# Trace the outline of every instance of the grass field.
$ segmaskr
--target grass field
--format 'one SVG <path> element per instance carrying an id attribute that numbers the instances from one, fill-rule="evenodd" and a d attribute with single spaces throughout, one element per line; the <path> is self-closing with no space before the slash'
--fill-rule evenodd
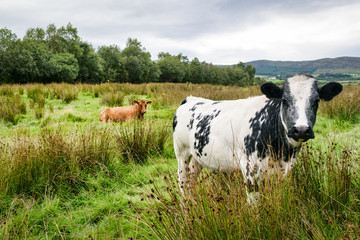
<path id="1" fill-rule="evenodd" d="M 172 117 L 180 102 L 188 95 L 199 96 L 216 100 L 244 98 L 260 94 L 259 87 L 244 88 L 223 86 L 180 84 L 151 84 L 138 85 L 124 84 L 82 85 L 55 84 L 45 85 L 0 85 L 0 159 L 1 163 L 0 182 L 0 239 L 356 239 L 360 237 L 360 86 L 345 86 L 343 92 L 331 102 L 321 102 L 315 129 L 316 138 L 306 143 L 291 174 L 285 179 L 273 175 L 260 189 L 260 198 L 255 208 L 247 203 L 243 179 L 238 173 L 227 175 L 205 171 L 194 186 L 194 196 L 185 202 L 186 214 L 180 208 L 178 186 L 176 180 L 177 163 L 172 146 Z M 134 121 L 123 124 L 106 124 L 99 122 L 98 115 L 107 106 L 129 105 L 133 100 L 142 98 L 152 100 L 143 122 Z"/>

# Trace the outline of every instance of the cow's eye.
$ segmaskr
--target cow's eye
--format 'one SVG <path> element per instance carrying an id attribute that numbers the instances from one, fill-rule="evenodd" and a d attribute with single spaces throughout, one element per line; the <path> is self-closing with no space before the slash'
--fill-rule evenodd
<path id="1" fill-rule="evenodd" d="M 313 105 L 314 108 L 317 108 L 319 103 L 319 100 L 315 100 L 312 105 Z"/>

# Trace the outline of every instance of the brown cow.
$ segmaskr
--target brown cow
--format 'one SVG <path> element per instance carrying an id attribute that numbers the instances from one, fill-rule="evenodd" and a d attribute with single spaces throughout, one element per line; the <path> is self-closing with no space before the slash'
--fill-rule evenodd
<path id="1" fill-rule="evenodd" d="M 153 102 L 151 101 L 147 101 L 143 99 L 139 100 L 141 101 L 133 100 L 134 105 L 128 106 L 119 107 L 111 108 L 107 108 L 100 113 L 99 117 L 99 121 L 108 123 L 109 122 L 122 122 L 133 119 L 137 118 L 141 120 L 145 119 L 144 118 L 144 113 L 145 115 L 146 111 L 147 104 L 151 104 Z"/>

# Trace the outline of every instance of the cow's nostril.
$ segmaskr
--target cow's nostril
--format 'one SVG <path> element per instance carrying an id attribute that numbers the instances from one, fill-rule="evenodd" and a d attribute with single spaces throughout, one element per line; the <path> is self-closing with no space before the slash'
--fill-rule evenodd
<path id="1" fill-rule="evenodd" d="M 300 139 L 307 140 L 311 138 L 314 138 L 314 135 L 312 130 L 311 127 L 306 126 L 304 127 L 293 127 L 293 135 L 295 139 Z"/>

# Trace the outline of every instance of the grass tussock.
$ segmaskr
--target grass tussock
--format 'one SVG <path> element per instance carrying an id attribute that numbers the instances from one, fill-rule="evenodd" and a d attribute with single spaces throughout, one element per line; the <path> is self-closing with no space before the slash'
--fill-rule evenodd
<path id="1" fill-rule="evenodd" d="M 360 180 L 357 174 L 359 168 L 357 164 L 358 154 L 347 149 L 340 151 L 333 151 L 337 146 L 333 145 L 323 152 L 306 146 L 291 175 L 285 178 L 275 175 L 266 177 L 259 187 L 259 198 L 256 203 L 248 204 L 246 200 L 245 186 L 242 180 L 242 174 L 236 172 L 232 174 L 214 173 L 206 172 L 201 175 L 197 182 L 192 185 L 191 193 L 185 201 L 182 209 L 179 195 L 177 179 L 171 175 L 164 176 L 164 182 L 158 183 L 151 181 L 152 185 L 147 195 L 148 207 L 138 207 L 139 217 L 148 231 L 148 235 L 155 239 L 357 239 L 360 235 L 360 215 L 359 194 Z"/>
<path id="2" fill-rule="evenodd" d="M 146 120 L 144 121 L 137 120 L 124 123 L 118 127 L 114 126 L 117 145 L 125 162 L 133 162 L 137 164 L 144 164 L 147 160 L 147 158 L 155 154 L 162 154 L 164 151 L 166 142 L 170 137 L 170 126 L 166 124 L 160 124 L 154 121 Z"/>
<path id="3" fill-rule="evenodd" d="M 43 194 L 48 188 L 52 189 L 56 189 L 64 187 L 76 188 L 78 184 L 83 183 L 83 177 L 100 169 L 106 168 L 109 164 L 112 153 L 111 144 L 112 139 L 108 129 L 102 129 L 92 128 L 92 132 L 87 129 L 78 129 L 73 133 L 64 133 L 60 126 L 55 132 L 44 128 L 36 139 L 30 139 L 25 135 L 19 135 L 14 138 L 12 144 L 1 144 L 1 152 L 3 153 L 0 157 L 2 165 L 2 170 L 0 174 L 0 192 L 7 194 L 30 194 L 35 196 Z"/>
<path id="4" fill-rule="evenodd" d="M 105 92 L 105 93 L 101 95 L 101 99 L 100 100 L 101 104 L 112 107 L 115 107 L 122 106 L 124 101 L 125 94 L 122 92 Z"/>
<path id="5" fill-rule="evenodd" d="M 19 120 L 21 114 L 25 114 L 27 110 L 26 103 L 25 103 L 20 95 L 16 93 L 10 92 L 9 92 L 2 95 L 0 95 L 0 120 L 2 120 L 6 122 L 9 122 L 13 124 L 17 124 Z"/>
<path id="6" fill-rule="evenodd" d="M 76 100 L 81 89 L 76 85 L 74 85 L 62 83 L 63 84 L 51 84 L 49 87 L 50 97 L 53 99 L 60 99 L 65 103 L 69 103 L 74 100 Z"/>

